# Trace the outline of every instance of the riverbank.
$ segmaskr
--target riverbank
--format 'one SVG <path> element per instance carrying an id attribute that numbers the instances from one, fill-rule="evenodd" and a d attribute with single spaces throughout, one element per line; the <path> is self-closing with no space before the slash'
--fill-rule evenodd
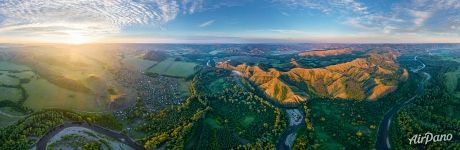
<path id="1" fill-rule="evenodd" d="M 56 135 L 62 131 L 67 128 L 74 127 L 78 127 L 85 128 L 104 135 L 112 138 L 136 150 L 143 150 L 144 148 L 140 145 L 135 142 L 132 139 L 125 135 L 109 129 L 104 128 L 99 126 L 81 122 L 73 122 L 71 123 L 66 123 L 58 126 L 54 128 L 49 132 L 46 134 L 41 138 L 39 140 L 35 146 L 37 150 L 45 150 L 49 141 Z"/>
<path id="2" fill-rule="evenodd" d="M 378 130 L 377 141 L 375 147 L 378 150 L 387 150 L 391 149 L 391 144 L 389 138 L 389 132 L 391 123 L 393 116 L 397 113 L 405 106 L 411 102 L 417 97 L 422 95 L 424 90 L 425 83 L 429 80 L 431 79 L 431 75 L 425 72 L 420 72 L 425 76 L 425 80 L 421 81 L 417 89 L 416 95 L 415 95 L 409 99 L 401 103 L 396 105 L 389 110 L 384 116 L 383 120 L 380 122 Z M 420 66 L 415 69 L 411 69 L 411 72 L 416 73 L 417 73 L 425 68 L 426 66 L 423 62 L 417 59 L 417 56 L 415 56 L 413 61 L 417 61 L 421 63 L 421 66 Z"/>

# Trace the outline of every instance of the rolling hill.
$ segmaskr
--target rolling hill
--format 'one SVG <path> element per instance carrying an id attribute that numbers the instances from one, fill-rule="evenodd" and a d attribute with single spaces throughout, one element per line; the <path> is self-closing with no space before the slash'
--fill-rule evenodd
<path id="1" fill-rule="evenodd" d="M 345 54 L 349 54 L 353 52 L 354 51 L 350 48 L 342 48 L 344 49 L 340 49 L 322 50 L 317 50 L 302 52 L 297 55 L 304 57 L 309 56 L 325 57 L 328 56 L 333 56 Z"/>
<path id="2" fill-rule="evenodd" d="M 315 97 L 361 100 L 375 100 L 395 90 L 399 82 L 407 79 L 408 75 L 407 71 L 399 66 L 395 61 L 399 54 L 398 52 L 390 50 L 374 51 L 368 52 L 365 56 L 346 62 L 321 68 L 316 68 L 310 69 L 297 67 L 285 72 L 282 72 L 272 68 L 265 70 L 258 66 L 250 66 L 243 64 L 234 67 L 226 62 L 219 63 L 217 67 L 233 70 L 241 72 L 242 76 L 250 80 L 269 96 L 283 104 L 289 104 L 303 102 L 310 98 Z"/>

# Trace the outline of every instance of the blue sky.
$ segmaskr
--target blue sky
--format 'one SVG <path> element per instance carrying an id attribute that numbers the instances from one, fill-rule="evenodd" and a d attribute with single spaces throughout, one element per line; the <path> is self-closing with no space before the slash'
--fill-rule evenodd
<path id="1" fill-rule="evenodd" d="M 111 42 L 166 43 L 271 43 L 294 42 L 324 42 L 357 43 L 452 42 L 460 42 L 460 1 L 456 0 L 289 0 L 112 0 L 108 1 L 90 0 L 0 0 L 0 43 L 20 42 L 69 43 Z"/>

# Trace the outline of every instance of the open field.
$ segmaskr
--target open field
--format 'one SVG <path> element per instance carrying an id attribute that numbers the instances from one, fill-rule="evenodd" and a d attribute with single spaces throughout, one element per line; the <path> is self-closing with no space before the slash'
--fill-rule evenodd
<path id="1" fill-rule="evenodd" d="M 20 71 L 31 70 L 30 68 L 26 66 L 20 65 L 13 63 L 5 61 L 0 61 L 0 70 L 5 71 L 3 70 L 16 71 Z"/>
<path id="2" fill-rule="evenodd" d="M 10 125 L 14 123 L 18 120 L 22 118 L 24 114 L 21 113 L 14 110 L 10 107 L 0 107 L 0 127 L 2 127 Z"/>
<path id="3" fill-rule="evenodd" d="M 100 104 L 96 102 L 95 96 L 79 92 L 73 91 L 59 87 L 43 79 L 39 79 L 23 85 L 29 95 L 28 99 L 25 101 L 24 105 L 31 108 L 35 110 L 39 110 L 43 108 L 57 108 L 73 110 L 90 111 L 101 111 L 102 108 L 104 108 L 102 102 Z"/>
<path id="4" fill-rule="evenodd" d="M 133 71 L 144 71 L 150 67 L 158 63 L 159 62 L 148 60 L 144 60 L 146 59 L 139 58 L 139 56 L 127 55 L 129 56 L 124 56 L 126 57 L 122 59 L 122 63 L 129 69 Z"/>
<path id="5" fill-rule="evenodd" d="M 87 93 L 78 92 L 63 88 L 56 85 L 43 78 L 36 78 L 39 76 L 28 67 L 9 62 L 0 62 L 0 84 L 5 86 L 0 86 L 0 101 L 9 100 L 13 102 L 17 102 L 22 99 L 24 99 L 20 86 L 22 86 L 28 96 L 24 103 L 24 105 L 38 111 L 43 108 L 59 108 L 86 111 L 99 111 L 104 108 L 106 104 L 106 100 L 101 100 L 98 104 L 94 95 Z M 71 75 L 75 78 L 83 78 L 88 76 L 86 73 L 76 73 L 69 69 L 65 70 L 56 66 L 49 66 L 49 68 L 67 75 Z M 26 80 L 24 82 L 20 80 Z"/>
<path id="6" fill-rule="evenodd" d="M 21 118 L 19 117 L 15 117 L 5 116 L 5 115 L 0 113 L 0 128 L 3 127 L 13 124 L 18 120 Z"/>
<path id="7" fill-rule="evenodd" d="M 9 72 L 3 71 L 1 72 L 0 73 L 0 85 L 14 86 L 19 85 L 20 82 L 19 79 L 9 76 L 11 75 L 7 73 Z"/>
<path id="8" fill-rule="evenodd" d="M 7 100 L 9 100 L 13 102 L 16 102 L 22 99 L 23 98 L 22 95 L 21 90 L 19 88 L 3 87 L 0 86 L 0 101 Z"/>
<path id="9" fill-rule="evenodd" d="M 148 72 L 155 73 L 162 75 L 164 75 L 176 77 L 184 77 L 184 78 L 194 74 L 198 70 L 195 70 L 195 68 L 198 64 L 190 62 L 178 61 L 174 61 L 174 59 L 170 58 L 169 58 L 157 64 L 148 70 Z"/>

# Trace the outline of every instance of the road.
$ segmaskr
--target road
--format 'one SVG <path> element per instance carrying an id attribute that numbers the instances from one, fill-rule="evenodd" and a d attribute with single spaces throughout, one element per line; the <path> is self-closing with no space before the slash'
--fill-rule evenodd
<path id="1" fill-rule="evenodd" d="M 37 142 L 36 147 L 37 150 L 45 150 L 48 142 L 53 137 L 61 131 L 67 128 L 72 127 L 81 127 L 89 129 L 96 132 L 113 138 L 124 144 L 125 144 L 136 150 L 144 150 L 144 147 L 143 147 L 139 145 L 130 138 L 127 136 L 112 130 L 104 128 L 99 126 L 86 123 L 78 122 L 73 122 L 71 123 L 66 123 L 56 127 L 46 134 Z"/>
<path id="2" fill-rule="evenodd" d="M 424 91 L 425 83 L 429 80 L 431 79 L 431 75 L 425 72 L 421 72 L 425 77 L 425 79 L 419 83 L 417 90 L 415 95 L 409 99 L 391 108 L 384 116 L 383 120 L 381 121 L 379 125 L 377 137 L 377 141 L 375 147 L 378 150 L 387 150 L 391 149 L 391 145 L 389 139 L 389 133 L 391 122 L 393 117 L 397 112 L 406 105 L 410 103 L 417 97 L 422 95 Z M 414 69 L 411 69 L 412 72 L 417 73 L 425 68 L 426 66 L 423 62 L 417 59 L 417 56 L 415 56 L 413 61 L 417 61 L 421 63 L 421 66 L 418 67 Z"/>

